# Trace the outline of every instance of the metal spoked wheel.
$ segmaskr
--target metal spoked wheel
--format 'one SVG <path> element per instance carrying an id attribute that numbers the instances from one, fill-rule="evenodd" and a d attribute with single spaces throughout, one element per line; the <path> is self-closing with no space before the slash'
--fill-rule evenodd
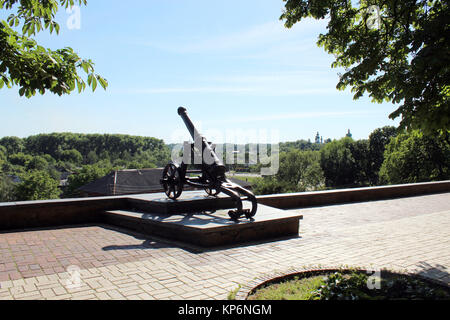
<path id="1" fill-rule="evenodd" d="M 183 185 L 180 174 L 179 167 L 173 163 L 169 163 L 165 168 L 163 172 L 162 185 L 166 194 L 169 198 L 174 200 L 180 197 L 182 193 L 183 189 Z"/>

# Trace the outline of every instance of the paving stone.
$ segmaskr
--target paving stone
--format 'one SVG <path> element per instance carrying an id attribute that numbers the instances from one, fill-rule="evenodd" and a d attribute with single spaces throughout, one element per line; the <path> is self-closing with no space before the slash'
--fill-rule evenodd
<path id="1" fill-rule="evenodd" d="M 137 248 L 142 245 L 144 237 L 97 225 L 0 234 L 0 262 L 0 276 L 0 299 L 26 298 L 41 299 L 67 299 L 79 297 L 86 299 L 224 299 L 232 289 L 262 274 L 308 265 L 377 265 L 413 269 L 443 281 L 449 281 L 450 259 L 450 226 L 450 193 L 409 198 L 303 209 L 299 210 L 304 216 L 301 226 L 301 237 L 264 243 L 255 243 L 241 246 L 194 253 L 158 240 L 150 241 L 158 246 L 149 250 L 102 250 L 111 247 L 111 242 L 117 247 L 124 246 Z M 66 271 L 68 266 L 74 263 L 79 265 L 83 288 L 71 290 L 65 287 L 70 276 Z M 59 266 L 51 268 L 57 274 L 35 275 L 30 271 L 20 272 L 17 268 L 25 263 L 34 267 L 56 262 Z M 3 253 L 4 249 L 16 253 L 8 256 Z"/>

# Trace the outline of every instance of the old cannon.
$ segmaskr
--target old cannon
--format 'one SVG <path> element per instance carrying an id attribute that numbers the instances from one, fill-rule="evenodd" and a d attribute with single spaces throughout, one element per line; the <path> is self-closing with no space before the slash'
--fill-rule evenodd
<path id="1" fill-rule="evenodd" d="M 167 165 L 163 171 L 163 175 L 160 181 L 166 194 L 170 199 L 175 200 L 181 196 L 184 186 L 188 185 L 195 188 L 204 189 L 209 196 L 217 196 L 221 193 L 228 195 L 233 199 L 236 209 L 228 211 L 228 214 L 232 220 L 238 220 L 242 215 L 251 220 L 255 215 L 257 211 L 257 200 L 253 193 L 227 179 L 225 175 L 227 171 L 226 167 L 216 154 L 215 150 L 215 146 L 199 133 L 188 116 L 185 108 L 179 107 L 178 111 L 195 143 L 185 145 L 183 159 L 187 158 L 186 153 L 189 153 L 190 160 L 193 156 L 200 161 L 194 161 L 194 169 L 188 171 L 188 164 L 184 160 L 179 164 L 172 161 Z M 250 201 L 252 207 L 249 209 L 243 209 L 243 201 Z"/>

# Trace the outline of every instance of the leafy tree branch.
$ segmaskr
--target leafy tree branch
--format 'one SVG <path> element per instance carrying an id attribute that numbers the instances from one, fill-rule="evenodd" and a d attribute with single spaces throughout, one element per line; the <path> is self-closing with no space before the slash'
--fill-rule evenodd
<path id="1" fill-rule="evenodd" d="M 340 91 L 350 86 L 356 100 L 367 93 L 374 102 L 388 101 L 400 105 L 390 116 L 391 120 L 401 116 L 400 127 L 408 129 L 418 129 L 429 134 L 448 133 L 450 129 L 450 26 L 449 0 L 361 0 L 358 7 L 353 6 L 351 0 L 285 0 L 285 10 L 280 18 L 285 21 L 285 26 L 289 28 L 303 19 L 309 17 L 316 19 L 328 19 L 328 33 L 319 35 L 317 44 L 336 57 L 331 67 L 344 68 L 345 72 L 341 74 L 337 87 Z M 380 22 L 376 28 L 369 27 L 370 7 L 379 9 L 377 18 Z"/>
<path id="2" fill-rule="evenodd" d="M 90 59 L 82 59 L 71 47 L 55 50 L 47 49 L 41 46 L 31 37 L 46 29 L 51 33 L 59 34 L 60 26 L 54 19 L 59 7 L 72 8 L 75 4 L 84 5 L 88 4 L 86 0 L 0 0 L 0 9 L 11 10 L 16 8 L 16 12 L 11 14 L 6 21 L 0 21 L 0 88 L 18 86 L 20 95 L 30 98 L 37 93 L 43 94 L 47 91 L 60 95 L 69 94 L 76 89 L 81 93 L 88 85 L 95 91 L 99 83 L 105 90 L 108 85 L 107 80 L 95 73 L 94 64 Z M 87 78 L 83 79 L 77 71 L 86 73 Z M 21 28 L 21 33 L 15 31 Z"/>

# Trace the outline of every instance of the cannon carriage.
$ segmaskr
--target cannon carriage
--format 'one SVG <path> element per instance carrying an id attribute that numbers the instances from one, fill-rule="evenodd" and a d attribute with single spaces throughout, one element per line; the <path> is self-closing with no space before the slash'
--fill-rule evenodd
<path id="1" fill-rule="evenodd" d="M 163 171 L 163 175 L 160 181 L 166 194 L 170 199 L 175 200 L 179 198 L 183 192 L 183 188 L 187 185 L 200 189 L 204 189 L 209 196 L 217 196 L 221 193 L 228 195 L 233 199 L 236 209 L 228 211 L 228 214 L 232 220 L 237 220 L 244 215 L 248 219 L 252 219 L 255 215 L 257 211 L 257 202 L 256 198 L 252 192 L 230 181 L 226 176 L 227 168 L 216 154 L 214 145 L 199 133 L 188 116 L 185 108 L 180 107 L 177 112 L 183 120 L 190 134 L 195 142 L 183 148 L 185 153 L 189 149 L 191 157 L 193 154 L 202 161 L 198 164 L 194 164 L 195 169 L 188 170 L 188 164 L 183 161 L 179 164 L 172 161 L 167 165 Z M 251 209 L 243 209 L 243 201 L 249 201 L 251 204 Z"/>

